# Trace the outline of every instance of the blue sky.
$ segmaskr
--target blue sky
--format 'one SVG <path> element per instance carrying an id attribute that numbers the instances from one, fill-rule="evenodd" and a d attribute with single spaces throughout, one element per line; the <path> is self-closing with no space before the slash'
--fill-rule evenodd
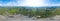
<path id="1" fill-rule="evenodd" d="M 47 1 L 51 4 L 60 4 L 60 0 L 49 0 Z"/>
<path id="2" fill-rule="evenodd" d="M 0 6 L 60 6 L 60 0 L 0 0 Z"/>

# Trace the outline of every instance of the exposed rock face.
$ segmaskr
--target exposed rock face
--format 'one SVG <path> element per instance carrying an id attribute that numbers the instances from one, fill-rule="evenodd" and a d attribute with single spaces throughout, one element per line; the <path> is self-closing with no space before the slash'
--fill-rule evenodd
<path id="1" fill-rule="evenodd" d="M 53 18 L 56 20 L 60 20 L 60 15 L 57 15 Z"/>
<path id="2" fill-rule="evenodd" d="M 0 21 L 60 21 L 60 15 L 55 16 L 51 18 L 45 18 L 37 19 L 33 19 L 36 17 L 29 18 L 28 16 L 24 16 L 19 14 L 17 15 L 13 15 L 13 18 L 6 16 L 4 16 L 0 15 Z M 53 19 L 55 20 L 52 20 Z"/>
<path id="3" fill-rule="evenodd" d="M 0 15 L 0 21 L 6 21 L 7 18 L 4 16 Z"/>

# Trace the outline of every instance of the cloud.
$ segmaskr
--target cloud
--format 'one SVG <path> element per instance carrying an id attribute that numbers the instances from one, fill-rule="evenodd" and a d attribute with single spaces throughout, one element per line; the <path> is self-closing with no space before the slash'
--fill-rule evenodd
<path id="1" fill-rule="evenodd" d="M 19 0 L 12 0 L 10 1 L 11 2 L 7 1 L 6 2 L 0 1 L 0 6 L 17 6 L 18 5 L 18 1 L 21 1 Z"/>
<path id="2" fill-rule="evenodd" d="M 1 3 L 0 4 L 0 6 L 59 6 L 60 4 L 55 4 L 51 2 L 53 1 L 45 0 L 17 0 L 14 2 L 9 2 L 5 4 Z M 1 2 L 3 1 L 0 1 L 0 3 Z M 56 0 L 56 2 L 57 2 L 57 1 Z"/>
<path id="3" fill-rule="evenodd" d="M 59 6 L 60 5 L 60 2 L 58 2 L 58 0 L 56 1 L 55 0 L 26 0 L 26 2 L 22 4 L 21 4 L 21 6 Z M 56 2 L 56 3 L 55 3 Z M 58 4 L 59 3 L 59 4 Z"/>

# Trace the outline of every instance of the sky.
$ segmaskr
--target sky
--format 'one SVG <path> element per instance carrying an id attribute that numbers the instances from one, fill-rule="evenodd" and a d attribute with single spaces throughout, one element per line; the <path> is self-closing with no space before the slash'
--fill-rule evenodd
<path id="1" fill-rule="evenodd" d="M 0 0 L 0 6 L 60 6 L 60 0 Z"/>

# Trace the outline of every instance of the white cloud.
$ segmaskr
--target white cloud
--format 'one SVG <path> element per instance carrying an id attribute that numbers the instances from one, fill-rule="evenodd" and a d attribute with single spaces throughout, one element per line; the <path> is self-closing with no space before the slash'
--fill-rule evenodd
<path id="1" fill-rule="evenodd" d="M 51 4 L 45 2 L 47 1 L 43 0 L 24 0 L 24 3 L 23 0 L 22 1 L 18 0 L 16 1 L 18 2 L 10 2 L 6 4 L 0 4 L 0 6 L 60 6 L 60 4 Z"/>
<path id="2" fill-rule="evenodd" d="M 20 6 L 60 6 L 60 4 L 54 4 L 46 3 L 49 1 L 45 0 L 25 0 L 25 2 L 20 4 Z"/>
<path id="3" fill-rule="evenodd" d="M 24 6 L 42 6 L 44 4 L 44 0 L 25 0 L 27 1 L 23 4 L 21 5 Z"/>

